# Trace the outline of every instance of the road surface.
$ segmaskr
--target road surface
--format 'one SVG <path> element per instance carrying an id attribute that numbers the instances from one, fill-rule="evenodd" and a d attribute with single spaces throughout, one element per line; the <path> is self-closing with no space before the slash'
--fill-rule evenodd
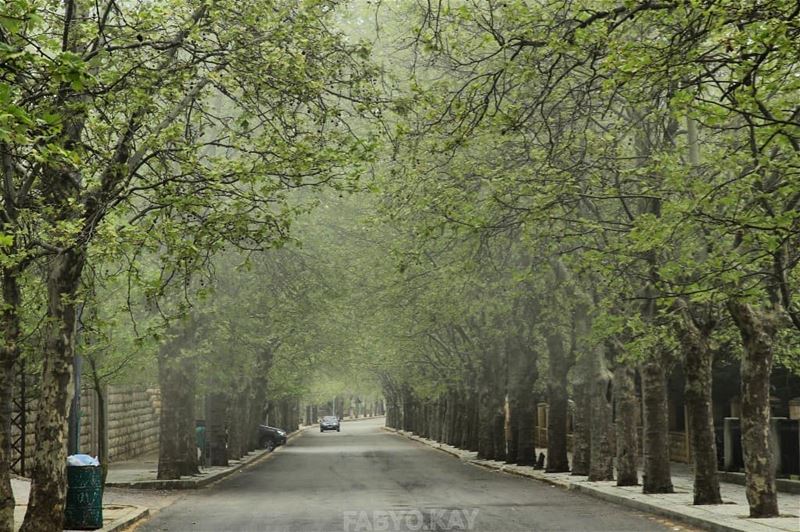
<path id="1" fill-rule="evenodd" d="M 661 519 L 531 480 L 491 471 L 464 463 L 451 456 L 381 429 L 382 419 L 343 423 L 340 433 L 310 430 L 265 460 L 209 488 L 188 494 L 139 527 L 136 531 L 214 531 L 379 532 L 466 530 L 494 532 L 529 531 L 646 531 L 686 530 Z"/>

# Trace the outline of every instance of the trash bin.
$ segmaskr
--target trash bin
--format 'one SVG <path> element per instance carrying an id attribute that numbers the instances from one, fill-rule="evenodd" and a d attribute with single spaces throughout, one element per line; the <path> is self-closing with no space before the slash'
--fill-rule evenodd
<path id="1" fill-rule="evenodd" d="M 67 490 L 64 529 L 92 530 L 101 529 L 103 525 L 102 508 L 102 498 L 103 492 L 102 471 L 100 466 L 83 466 L 67 465 Z"/>

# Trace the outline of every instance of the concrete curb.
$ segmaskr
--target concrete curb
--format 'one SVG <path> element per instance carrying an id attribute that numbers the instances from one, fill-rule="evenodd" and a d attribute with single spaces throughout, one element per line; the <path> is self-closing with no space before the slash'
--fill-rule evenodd
<path id="1" fill-rule="evenodd" d="M 356 418 L 345 418 L 340 421 L 344 422 L 359 421 L 373 419 L 382 418 L 386 416 L 384 415 L 376 415 L 374 416 L 364 416 Z M 319 424 L 314 424 L 317 425 Z"/>
<path id="2" fill-rule="evenodd" d="M 106 483 L 105 487 L 151 490 L 182 490 L 199 489 L 221 480 L 242 469 L 258 462 L 263 458 L 270 456 L 280 450 L 283 445 L 270 452 L 264 449 L 258 451 L 226 469 L 198 478 L 191 478 L 171 480 L 145 480 L 139 481 Z M 286 445 L 307 430 L 314 425 L 302 427 L 288 435 Z"/>
<path id="3" fill-rule="evenodd" d="M 117 532 L 130 527 L 135 523 L 148 517 L 149 515 L 149 509 L 144 507 L 136 506 L 130 506 L 130 510 L 124 515 L 116 519 L 101 529 L 100 532 Z"/>
<path id="4" fill-rule="evenodd" d="M 457 457 L 463 462 L 492 471 L 497 471 L 540 481 L 562 489 L 578 492 L 622 506 L 667 518 L 694 527 L 700 528 L 714 532 L 745 532 L 754 530 L 752 523 L 743 523 L 739 526 L 733 526 L 720 522 L 684 513 L 673 509 L 605 491 L 576 481 L 572 481 L 550 476 L 543 472 L 522 470 L 518 466 L 498 462 L 481 460 L 465 456 L 466 451 L 450 448 L 438 442 L 434 442 L 400 430 L 387 427 L 383 427 L 385 431 L 399 435 Z"/>

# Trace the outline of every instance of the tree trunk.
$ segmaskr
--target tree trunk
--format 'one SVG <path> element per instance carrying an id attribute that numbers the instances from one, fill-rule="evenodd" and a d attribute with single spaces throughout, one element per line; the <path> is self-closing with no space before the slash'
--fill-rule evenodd
<path id="1" fill-rule="evenodd" d="M 157 476 L 158 480 L 171 480 L 180 478 L 179 456 L 180 452 L 179 433 L 180 401 L 178 392 L 179 388 L 179 372 L 175 366 L 175 353 L 170 352 L 174 347 L 173 342 L 168 342 L 160 347 L 158 358 L 159 381 L 161 396 L 161 405 L 159 423 L 159 455 Z"/>
<path id="2" fill-rule="evenodd" d="M 36 532 L 61 531 L 63 522 L 66 487 L 66 440 L 68 408 L 72 398 L 72 389 L 71 385 L 74 353 L 74 340 L 76 320 L 74 297 L 80 282 L 81 273 L 85 262 L 84 249 L 75 247 L 52 258 L 48 267 L 47 290 L 47 313 L 41 393 L 38 405 L 35 429 L 36 441 L 31 478 L 32 482 L 29 502 L 21 532 Z"/>
<path id="3" fill-rule="evenodd" d="M 750 508 L 750 516 L 760 518 L 775 517 L 779 515 L 775 476 L 775 465 L 770 435 L 770 378 L 773 360 L 773 344 L 776 330 L 768 311 L 755 309 L 749 304 L 730 300 L 727 305 L 729 312 L 741 335 L 744 351 L 741 362 L 741 421 L 742 445 L 746 479 L 746 493 Z"/>
<path id="4" fill-rule="evenodd" d="M 708 331 L 702 330 L 696 325 L 687 311 L 684 316 L 681 334 L 685 373 L 685 396 L 688 418 L 688 424 L 694 468 L 694 494 L 693 501 L 695 505 L 714 504 L 722 504 L 717 468 L 717 458 L 712 407 L 712 353 L 708 344 Z"/>
<path id="5" fill-rule="evenodd" d="M 183 475 L 195 474 L 199 471 L 197 460 L 194 407 L 196 383 L 196 369 L 193 358 L 183 350 L 192 344 L 197 324 L 190 317 L 189 321 L 176 322 L 170 329 L 175 336 L 162 343 L 159 348 L 158 358 L 159 380 L 161 395 L 161 412 L 160 417 L 158 479 L 163 480 L 178 479 Z"/>
<path id="6" fill-rule="evenodd" d="M 488 376 L 485 376 L 479 391 L 479 410 L 478 433 L 478 458 L 486 460 L 494 460 L 494 422 L 496 411 L 492 395 L 493 390 L 488 382 Z"/>
<path id="7" fill-rule="evenodd" d="M 612 449 L 612 418 L 613 412 L 612 375 L 607 366 L 604 349 L 600 345 L 592 349 L 593 371 L 590 392 L 591 415 L 590 422 L 591 433 L 590 450 L 590 467 L 588 481 L 608 481 L 613 480 L 614 466 L 614 455 Z"/>
<path id="8" fill-rule="evenodd" d="M 108 415 L 106 399 L 106 394 L 103 386 L 95 387 L 95 392 L 97 400 L 98 416 L 98 460 L 101 464 L 102 478 L 103 485 L 105 485 L 107 477 L 109 461 L 108 436 Z"/>
<path id="9" fill-rule="evenodd" d="M 667 396 L 666 375 L 661 357 L 656 357 L 642 365 L 643 416 L 644 420 L 643 433 L 643 452 L 644 458 L 643 493 L 673 493 L 673 486 L 671 480 L 669 449 L 668 402 Z"/>
<path id="10" fill-rule="evenodd" d="M 508 428 L 508 433 L 506 463 L 516 463 L 519 452 L 519 439 L 520 435 L 519 430 L 520 405 L 516 393 L 512 393 L 509 398 L 508 409 L 508 414 L 509 418 L 506 421 Z"/>
<path id="11" fill-rule="evenodd" d="M 591 446 L 592 442 L 591 423 L 591 415 L 592 399 L 590 395 L 590 385 L 588 372 L 589 368 L 580 368 L 582 374 L 573 385 L 575 401 L 575 410 L 573 430 L 573 441 L 571 475 L 588 476 L 590 471 Z M 585 366 L 588 361 L 580 361 L 578 366 Z M 585 354 L 581 357 L 586 358 Z"/>
<path id="12" fill-rule="evenodd" d="M 239 460 L 242 456 L 243 444 L 241 430 L 242 407 L 241 394 L 235 393 L 228 398 L 229 410 L 228 418 L 229 424 L 228 457 L 232 460 Z"/>
<path id="13" fill-rule="evenodd" d="M 103 384 L 94 358 L 89 357 L 89 362 L 91 370 L 92 383 L 97 403 L 98 460 L 100 463 L 103 484 L 105 484 L 108 470 L 108 436 L 107 409 L 105 388 Z"/>
<path id="14" fill-rule="evenodd" d="M 547 386 L 549 413 L 547 423 L 548 434 L 547 443 L 547 459 L 546 472 L 565 472 L 570 471 L 567 452 L 567 429 L 568 411 L 567 376 L 571 364 L 568 360 L 564 348 L 562 336 L 557 331 L 547 335 L 547 341 L 549 357 L 548 366 L 548 379 Z"/>
<path id="15" fill-rule="evenodd" d="M 228 460 L 225 428 L 226 410 L 226 397 L 221 392 L 216 392 L 208 395 L 206 399 L 206 434 L 209 457 L 209 464 L 212 466 L 228 466 Z"/>
<path id="16" fill-rule="evenodd" d="M 503 405 L 501 404 L 495 404 L 493 424 L 493 445 L 494 449 L 493 454 L 494 460 L 505 461 L 507 457 L 507 453 L 505 433 L 505 414 Z"/>
<path id="17" fill-rule="evenodd" d="M 516 380 L 516 385 L 513 391 L 516 397 L 516 410 L 512 410 L 512 420 L 516 417 L 515 429 L 517 434 L 516 441 L 516 453 L 512 457 L 518 465 L 534 465 L 536 460 L 535 442 L 534 438 L 537 398 L 534 393 L 534 386 L 538 378 L 537 355 L 530 347 L 527 339 L 521 344 L 521 360 L 519 376 Z"/>
<path id="18" fill-rule="evenodd" d="M 0 532 L 14 531 L 14 515 L 15 501 L 10 482 L 11 462 L 11 446 L 12 408 L 14 389 L 15 367 L 19 357 L 19 346 L 20 324 L 19 309 L 21 301 L 21 295 L 16 270 L 3 268 L 3 283 L 2 287 L 3 299 L 2 321 L 3 331 L 3 345 L 0 351 Z"/>
<path id="19" fill-rule="evenodd" d="M 532 391 L 528 391 L 519 401 L 519 407 L 516 413 L 512 412 L 512 416 L 516 415 L 518 419 L 517 424 L 518 433 L 516 462 L 518 465 L 531 466 L 535 464 L 536 458 L 536 452 L 534 440 L 536 409 L 536 398 Z"/>
<path id="20" fill-rule="evenodd" d="M 616 404 L 616 442 L 617 486 L 631 486 L 638 485 L 638 437 L 637 414 L 639 409 L 635 391 L 635 369 L 619 363 L 614 370 L 614 396 Z"/>
<path id="21" fill-rule="evenodd" d="M 199 474 L 199 467 L 196 442 L 196 417 L 195 408 L 197 372 L 194 357 L 182 351 L 180 362 L 181 371 L 180 402 L 179 427 L 179 468 L 181 476 Z"/>

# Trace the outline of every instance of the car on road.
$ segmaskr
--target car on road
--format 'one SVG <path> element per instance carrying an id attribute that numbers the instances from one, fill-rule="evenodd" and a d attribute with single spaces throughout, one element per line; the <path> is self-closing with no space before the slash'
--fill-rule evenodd
<path id="1" fill-rule="evenodd" d="M 340 433 L 340 421 L 338 417 L 334 416 L 324 416 L 320 422 L 320 432 L 324 432 L 327 430 L 335 430 Z"/>
<path id="2" fill-rule="evenodd" d="M 287 433 L 283 430 L 279 428 L 266 425 L 259 425 L 258 430 L 258 437 L 259 447 L 266 449 L 271 452 L 273 450 L 277 447 L 286 443 L 287 439 Z"/>

